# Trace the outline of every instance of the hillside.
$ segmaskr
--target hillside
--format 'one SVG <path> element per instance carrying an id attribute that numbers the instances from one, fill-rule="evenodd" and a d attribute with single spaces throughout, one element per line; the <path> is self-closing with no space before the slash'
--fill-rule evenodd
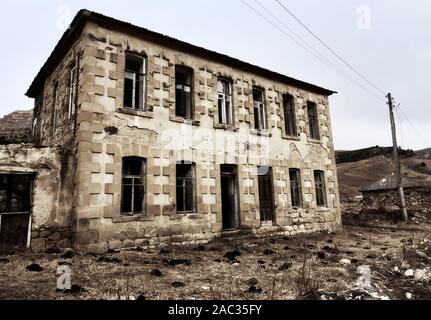
<path id="1" fill-rule="evenodd" d="M 375 147 L 366 149 L 350 151 L 341 151 L 337 152 L 337 166 L 340 194 L 342 201 L 346 201 L 360 195 L 359 190 L 363 187 L 394 173 L 394 164 L 391 158 L 391 148 L 386 148 Z M 431 149 L 427 149 L 416 152 L 403 150 L 401 153 L 402 174 L 418 179 L 426 184 L 431 185 Z"/>

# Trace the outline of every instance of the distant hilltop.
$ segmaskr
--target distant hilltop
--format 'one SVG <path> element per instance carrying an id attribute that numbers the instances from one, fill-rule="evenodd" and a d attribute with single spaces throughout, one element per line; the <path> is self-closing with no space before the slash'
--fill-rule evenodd
<path id="1" fill-rule="evenodd" d="M 9 114 L 0 119 L 0 144 L 25 143 L 31 142 L 32 123 L 33 113 L 32 109 L 27 111 L 16 111 Z"/>

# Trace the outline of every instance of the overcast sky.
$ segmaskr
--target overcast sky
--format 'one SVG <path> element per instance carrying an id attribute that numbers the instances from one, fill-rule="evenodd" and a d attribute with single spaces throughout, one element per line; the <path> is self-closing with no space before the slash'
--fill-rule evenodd
<path id="1" fill-rule="evenodd" d="M 83 8 L 89 9 L 223 53 L 339 92 L 330 98 L 330 104 L 336 149 L 352 149 L 377 145 L 391 145 L 391 140 L 388 113 L 384 94 L 380 93 L 355 75 L 320 44 L 273 0 L 258 0 L 297 34 L 345 73 L 379 96 L 380 100 L 362 89 L 333 70 L 253 12 L 239 0 L 141 0 L 43 1 L 3 0 L 0 15 L 0 33 L 2 44 L 0 56 L 0 116 L 19 110 L 31 109 L 34 102 L 23 95 L 77 11 Z M 419 149 L 431 147 L 431 110 L 428 96 L 431 88 L 431 0 L 361 0 L 281 0 L 289 9 L 336 52 L 350 63 L 371 82 L 386 92 L 392 92 L 406 118 L 398 110 L 397 115 L 399 144 L 406 148 Z M 279 23 L 252 0 L 244 0 L 274 21 Z"/>

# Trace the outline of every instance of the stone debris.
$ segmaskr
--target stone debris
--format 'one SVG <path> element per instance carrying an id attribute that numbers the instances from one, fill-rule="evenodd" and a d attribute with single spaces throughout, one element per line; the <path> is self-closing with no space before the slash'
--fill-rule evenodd
<path id="1" fill-rule="evenodd" d="M 70 289 L 60 290 L 62 289 L 57 289 L 56 291 L 64 294 L 79 295 L 82 293 L 86 292 L 86 289 L 79 285 L 73 284 Z"/>
<path id="2" fill-rule="evenodd" d="M 242 254 L 237 250 L 233 250 L 235 251 L 230 251 L 225 254 L 224 257 L 225 258 L 233 262 L 237 260 L 236 257 L 240 256 Z"/>
<path id="3" fill-rule="evenodd" d="M 97 262 L 112 263 L 122 263 L 122 260 L 119 259 L 115 257 L 100 257 L 97 261 Z"/>
<path id="4" fill-rule="evenodd" d="M 65 252 L 61 257 L 61 258 L 66 259 L 70 259 L 74 257 L 75 255 L 75 251 L 72 249 L 68 248 L 68 250 L 67 248 Z"/>
<path id="5" fill-rule="evenodd" d="M 172 282 L 171 285 L 172 287 L 176 288 L 185 287 L 185 284 L 183 282 L 175 281 L 176 282 Z"/>
<path id="6" fill-rule="evenodd" d="M 45 270 L 38 264 L 33 263 L 33 264 L 30 265 L 26 267 L 27 270 L 31 272 L 41 272 Z"/>
<path id="7" fill-rule="evenodd" d="M 406 298 L 409 300 L 410 300 L 414 297 L 413 296 L 411 293 L 407 292 L 406 294 Z"/>
<path id="8" fill-rule="evenodd" d="M 352 263 L 351 260 L 347 259 L 341 259 L 340 262 L 341 264 L 350 265 Z"/>
<path id="9" fill-rule="evenodd" d="M 404 274 L 405 274 L 406 277 L 414 277 L 415 271 L 413 269 L 410 269 L 406 270 Z"/>
<path id="10" fill-rule="evenodd" d="M 154 269 L 149 273 L 152 275 L 157 277 L 161 277 L 162 276 L 162 272 L 158 269 Z"/>
<path id="11" fill-rule="evenodd" d="M 192 264 L 191 260 L 185 259 L 174 259 L 166 261 L 165 262 L 166 264 L 170 266 L 174 267 L 178 265 L 184 265 L 188 266 L 192 265 Z"/>
<path id="12" fill-rule="evenodd" d="M 292 264 L 291 262 L 287 262 L 289 263 L 285 263 L 279 267 L 279 271 L 285 271 L 291 268 Z"/>
<path id="13" fill-rule="evenodd" d="M 267 249 L 263 251 L 263 254 L 266 255 L 271 255 L 275 253 L 276 252 L 270 249 Z"/>

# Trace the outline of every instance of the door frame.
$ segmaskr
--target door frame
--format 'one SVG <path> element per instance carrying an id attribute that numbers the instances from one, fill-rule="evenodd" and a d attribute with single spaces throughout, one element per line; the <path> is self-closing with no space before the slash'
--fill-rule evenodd
<path id="1" fill-rule="evenodd" d="M 270 166 L 260 166 L 263 167 L 267 167 L 269 170 L 268 174 L 264 175 L 259 175 L 259 171 L 257 176 L 258 180 L 258 189 L 259 207 L 259 211 L 260 213 L 261 205 L 260 196 L 260 192 L 259 187 L 260 189 L 259 178 L 261 176 L 269 176 L 269 178 L 271 186 L 270 190 L 271 192 L 271 204 L 272 220 L 265 220 L 267 221 L 262 220 L 262 216 L 260 215 L 261 224 L 262 223 L 276 223 L 276 210 L 274 182 L 273 179 L 273 168 Z"/>
<path id="2" fill-rule="evenodd" d="M 241 226 L 241 222 L 240 201 L 239 182 L 239 178 L 238 173 L 239 175 L 238 165 L 234 164 L 220 164 L 220 179 L 224 176 L 234 176 L 235 178 L 235 184 L 234 182 L 235 190 L 235 200 L 236 216 L 235 218 L 237 226 L 235 228 L 231 229 L 224 229 L 223 224 L 223 206 L 222 195 L 223 191 L 221 188 L 221 180 L 220 183 L 221 209 L 222 223 L 222 227 L 223 231 L 236 230 L 240 228 Z M 233 169 L 234 174 L 223 174 L 223 170 L 221 169 L 224 167 L 229 167 Z"/>

